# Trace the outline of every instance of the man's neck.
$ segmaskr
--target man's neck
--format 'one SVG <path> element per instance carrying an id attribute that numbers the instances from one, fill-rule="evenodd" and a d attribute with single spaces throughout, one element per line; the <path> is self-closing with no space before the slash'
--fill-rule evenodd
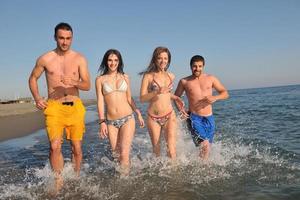
<path id="1" fill-rule="evenodd" d="M 64 56 L 68 55 L 71 51 L 70 49 L 66 51 L 63 51 L 57 48 L 54 50 L 57 55 L 60 56 Z"/>
<path id="2" fill-rule="evenodd" d="M 195 79 L 199 79 L 198 80 L 203 76 L 203 73 L 202 73 L 198 76 L 197 76 L 193 74 L 192 73 L 192 77 Z"/>

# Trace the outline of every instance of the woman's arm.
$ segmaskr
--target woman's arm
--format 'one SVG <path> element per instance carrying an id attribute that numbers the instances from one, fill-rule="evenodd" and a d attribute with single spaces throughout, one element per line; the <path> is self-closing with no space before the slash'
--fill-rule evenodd
<path id="1" fill-rule="evenodd" d="M 104 108 L 104 97 L 102 91 L 102 80 L 101 76 L 99 77 L 97 77 L 95 82 L 96 90 L 97 101 L 97 105 L 99 120 L 100 129 L 99 132 L 100 138 L 106 138 L 108 136 L 108 132 L 106 122 Z"/>
<path id="2" fill-rule="evenodd" d="M 150 92 L 148 92 L 148 86 L 150 82 L 150 78 L 151 78 L 149 74 L 145 74 L 143 77 L 141 85 L 140 94 L 140 100 L 142 103 L 150 101 L 160 93 L 156 91 Z"/>
<path id="3" fill-rule="evenodd" d="M 126 94 L 127 96 L 127 100 L 132 109 L 136 114 L 138 118 L 140 126 L 140 127 L 144 127 L 144 121 L 142 115 L 140 111 L 137 107 L 135 102 L 131 95 L 130 83 L 129 78 L 126 74 L 125 76 L 125 79 L 127 83 L 128 87 Z"/>

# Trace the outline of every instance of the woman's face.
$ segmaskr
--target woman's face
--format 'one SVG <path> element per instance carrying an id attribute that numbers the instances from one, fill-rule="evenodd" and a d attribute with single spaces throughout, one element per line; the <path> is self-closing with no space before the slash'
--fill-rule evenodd
<path id="1" fill-rule="evenodd" d="M 108 57 L 107 63 L 109 71 L 113 72 L 117 71 L 119 63 L 119 61 L 118 57 L 114 54 L 110 54 Z"/>
<path id="2" fill-rule="evenodd" d="M 157 66 L 159 71 L 164 71 L 168 64 L 169 59 L 168 54 L 167 52 L 163 52 L 159 54 L 156 60 L 156 66 Z"/>

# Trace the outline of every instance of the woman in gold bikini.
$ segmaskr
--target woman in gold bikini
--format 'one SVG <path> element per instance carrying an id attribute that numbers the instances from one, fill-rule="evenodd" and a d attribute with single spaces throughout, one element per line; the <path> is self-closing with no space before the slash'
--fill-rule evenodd
<path id="1" fill-rule="evenodd" d="M 108 137 L 110 143 L 113 156 L 117 157 L 121 167 L 121 173 L 128 174 L 130 163 L 130 150 L 135 131 L 135 120 L 133 112 L 135 112 L 139 121 L 140 126 L 144 127 L 144 122 L 140 112 L 136 107 L 131 95 L 129 76 L 123 72 L 123 61 L 120 52 L 114 49 L 109 49 L 104 55 L 99 69 L 100 75 L 96 79 L 96 84 L 97 102 L 100 128 L 99 133 L 100 137 L 104 138 Z"/>
<path id="2" fill-rule="evenodd" d="M 171 55 L 169 50 L 165 47 L 157 47 L 154 51 L 151 61 L 149 65 L 146 70 L 140 73 L 143 77 L 140 92 L 140 102 L 149 102 L 147 124 L 153 148 L 153 151 L 156 156 L 160 156 L 160 144 L 161 132 L 164 132 L 164 136 L 167 144 L 167 152 L 168 156 L 172 159 L 176 158 L 176 129 L 177 125 L 176 120 L 176 116 L 174 110 L 172 106 L 172 100 L 178 100 L 178 97 L 177 97 L 171 93 L 175 76 L 171 73 L 167 71 L 169 67 L 171 60 Z"/>

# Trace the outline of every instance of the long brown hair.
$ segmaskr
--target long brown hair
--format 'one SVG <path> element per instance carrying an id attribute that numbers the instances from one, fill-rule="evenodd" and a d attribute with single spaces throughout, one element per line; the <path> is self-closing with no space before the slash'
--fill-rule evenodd
<path id="1" fill-rule="evenodd" d="M 157 72 L 158 70 L 156 65 L 156 61 L 158 57 L 161 53 L 166 52 L 168 55 L 168 63 L 165 69 L 166 70 L 168 69 L 171 61 L 171 54 L 168 48 L 166 47 L 159 47 L 155 48 L 155 49 L 153 53 L 152 58 L 149 65 L 148 66 L 145 70 L 139 73 L 139 75 L 141 75 L 151 72 Z"/>
<path id="2" fill-rule="evenodd" d="M 99 67 L 98 72 L 100 72 L 100 75 L 104 75 L 108 73 L 108 57 L 112 54 L 116 55 L 118 58 L 119 62 L 117 70 L 118 73 L 123 74 L 124 74 L 123 68 L 124 68 L 123 60 L 121 54 L 118 50 L 114 49 L 110 49 L 108 50 L 107 50 L 103 57 L 102 61 Z"/>

